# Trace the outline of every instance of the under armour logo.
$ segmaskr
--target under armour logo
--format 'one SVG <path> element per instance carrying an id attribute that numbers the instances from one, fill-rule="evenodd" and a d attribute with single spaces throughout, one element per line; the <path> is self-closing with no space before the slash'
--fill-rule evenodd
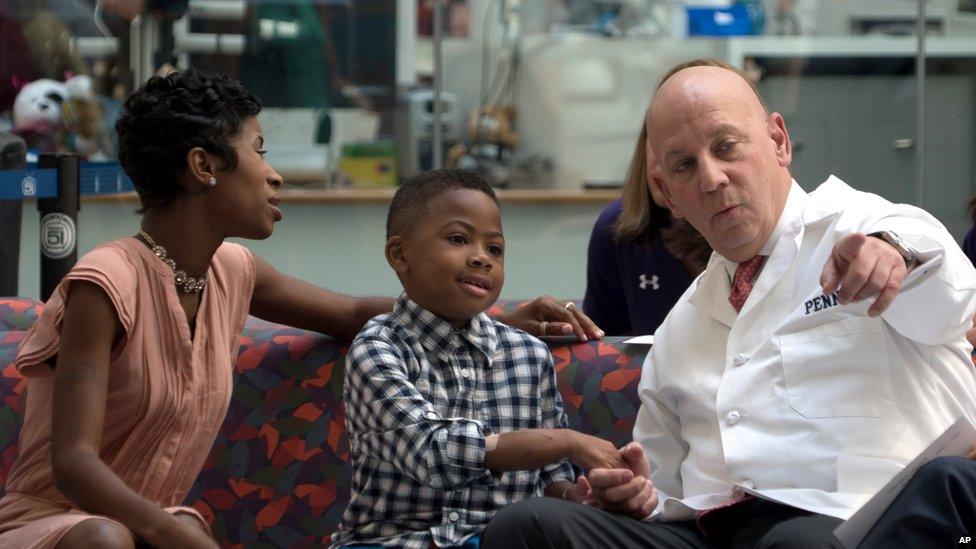
<path id="1" fill-rule="evenodd" d="M 645 274 L 639 274 L 639 289 L 645 290 L 649 284 L 653 290 L 657 290 L 660 288 L 659 281 L 659 277 L 656 275 L 654 275 L 648 280 Z"/>

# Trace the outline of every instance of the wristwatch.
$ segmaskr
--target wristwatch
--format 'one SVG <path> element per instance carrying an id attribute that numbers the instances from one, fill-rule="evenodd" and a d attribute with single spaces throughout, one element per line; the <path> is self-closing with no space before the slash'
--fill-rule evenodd
<path id="1" fill-rule="evenodd" d="M 903 258 L 906 264 L 906 267 L 910 268 L 919 262 L 917 252 L 913 246 L 892 231 L 883 230 L 883 231 L 874 232 L 867 235 L 867 236 L 881 239 L 893 247 Z"/>

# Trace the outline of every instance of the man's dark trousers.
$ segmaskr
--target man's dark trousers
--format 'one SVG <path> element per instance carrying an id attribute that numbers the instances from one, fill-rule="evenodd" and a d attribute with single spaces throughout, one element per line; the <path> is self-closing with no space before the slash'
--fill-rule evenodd
<path id="1" fill-rule="evenodd" d="M 888 509 L 864 539 L 859 547 L 865 549 L 900 547 L 976 547 L 976 467 L 976 461 L 964 458 L 938 458 L 920 468 Z"/>
<path id="2" fill-rule="evenodd" d="M 616 548 L 703 549 L 839 549 L 843 547 L 832 532 L 842 521 L 836 518 L 807 512 L 766 500 L 754 499 L 711 513 L 706 525 L 702 521 L 658 522 L 645 522 L 580 504 L 552 498 L 540 497 L 522 501 L 500 511 L 484 531 L 481 542 L 482 549 L 536 549 L 612 547 Z"/>

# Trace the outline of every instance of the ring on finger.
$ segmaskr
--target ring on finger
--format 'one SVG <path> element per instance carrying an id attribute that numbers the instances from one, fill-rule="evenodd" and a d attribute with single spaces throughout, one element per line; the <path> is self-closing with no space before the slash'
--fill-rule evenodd
<path id="1" fill-rule="evenodd" d="M 565 309 L 571 309 L 575 307 L 575 303 L 572 301 L 568 301 L 564 306 Z"/>
<path id="2" fill-rule="evenodd" d="M 540 336 L 545 336 L 547 331 L 548 321 L 541 321 L 540 324 Z"/>

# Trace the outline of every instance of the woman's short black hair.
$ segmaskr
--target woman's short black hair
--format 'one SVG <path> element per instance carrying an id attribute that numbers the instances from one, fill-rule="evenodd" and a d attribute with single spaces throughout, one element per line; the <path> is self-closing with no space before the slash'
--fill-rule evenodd
<path id="1" fill-rule="evenodd" d="M 209 74 L 191 69 L 152 77 L 128 98 L 115 125 L 119 140 L 118 158 L 123 169 L 132 180 L 142 204 L 140 212 L 164 206 L 185 192 L 177 179 L 187 171 L 186 156 L 190 149 L 199 147 L 218 157 L 223 164 L 220 169 L 231 170 L 236 168 L 238 160 L 230 141 L 240 130 L 246 118 L 257 115 L 261 108 L 260 102 L 240 82 L 222 74 Z"/>

